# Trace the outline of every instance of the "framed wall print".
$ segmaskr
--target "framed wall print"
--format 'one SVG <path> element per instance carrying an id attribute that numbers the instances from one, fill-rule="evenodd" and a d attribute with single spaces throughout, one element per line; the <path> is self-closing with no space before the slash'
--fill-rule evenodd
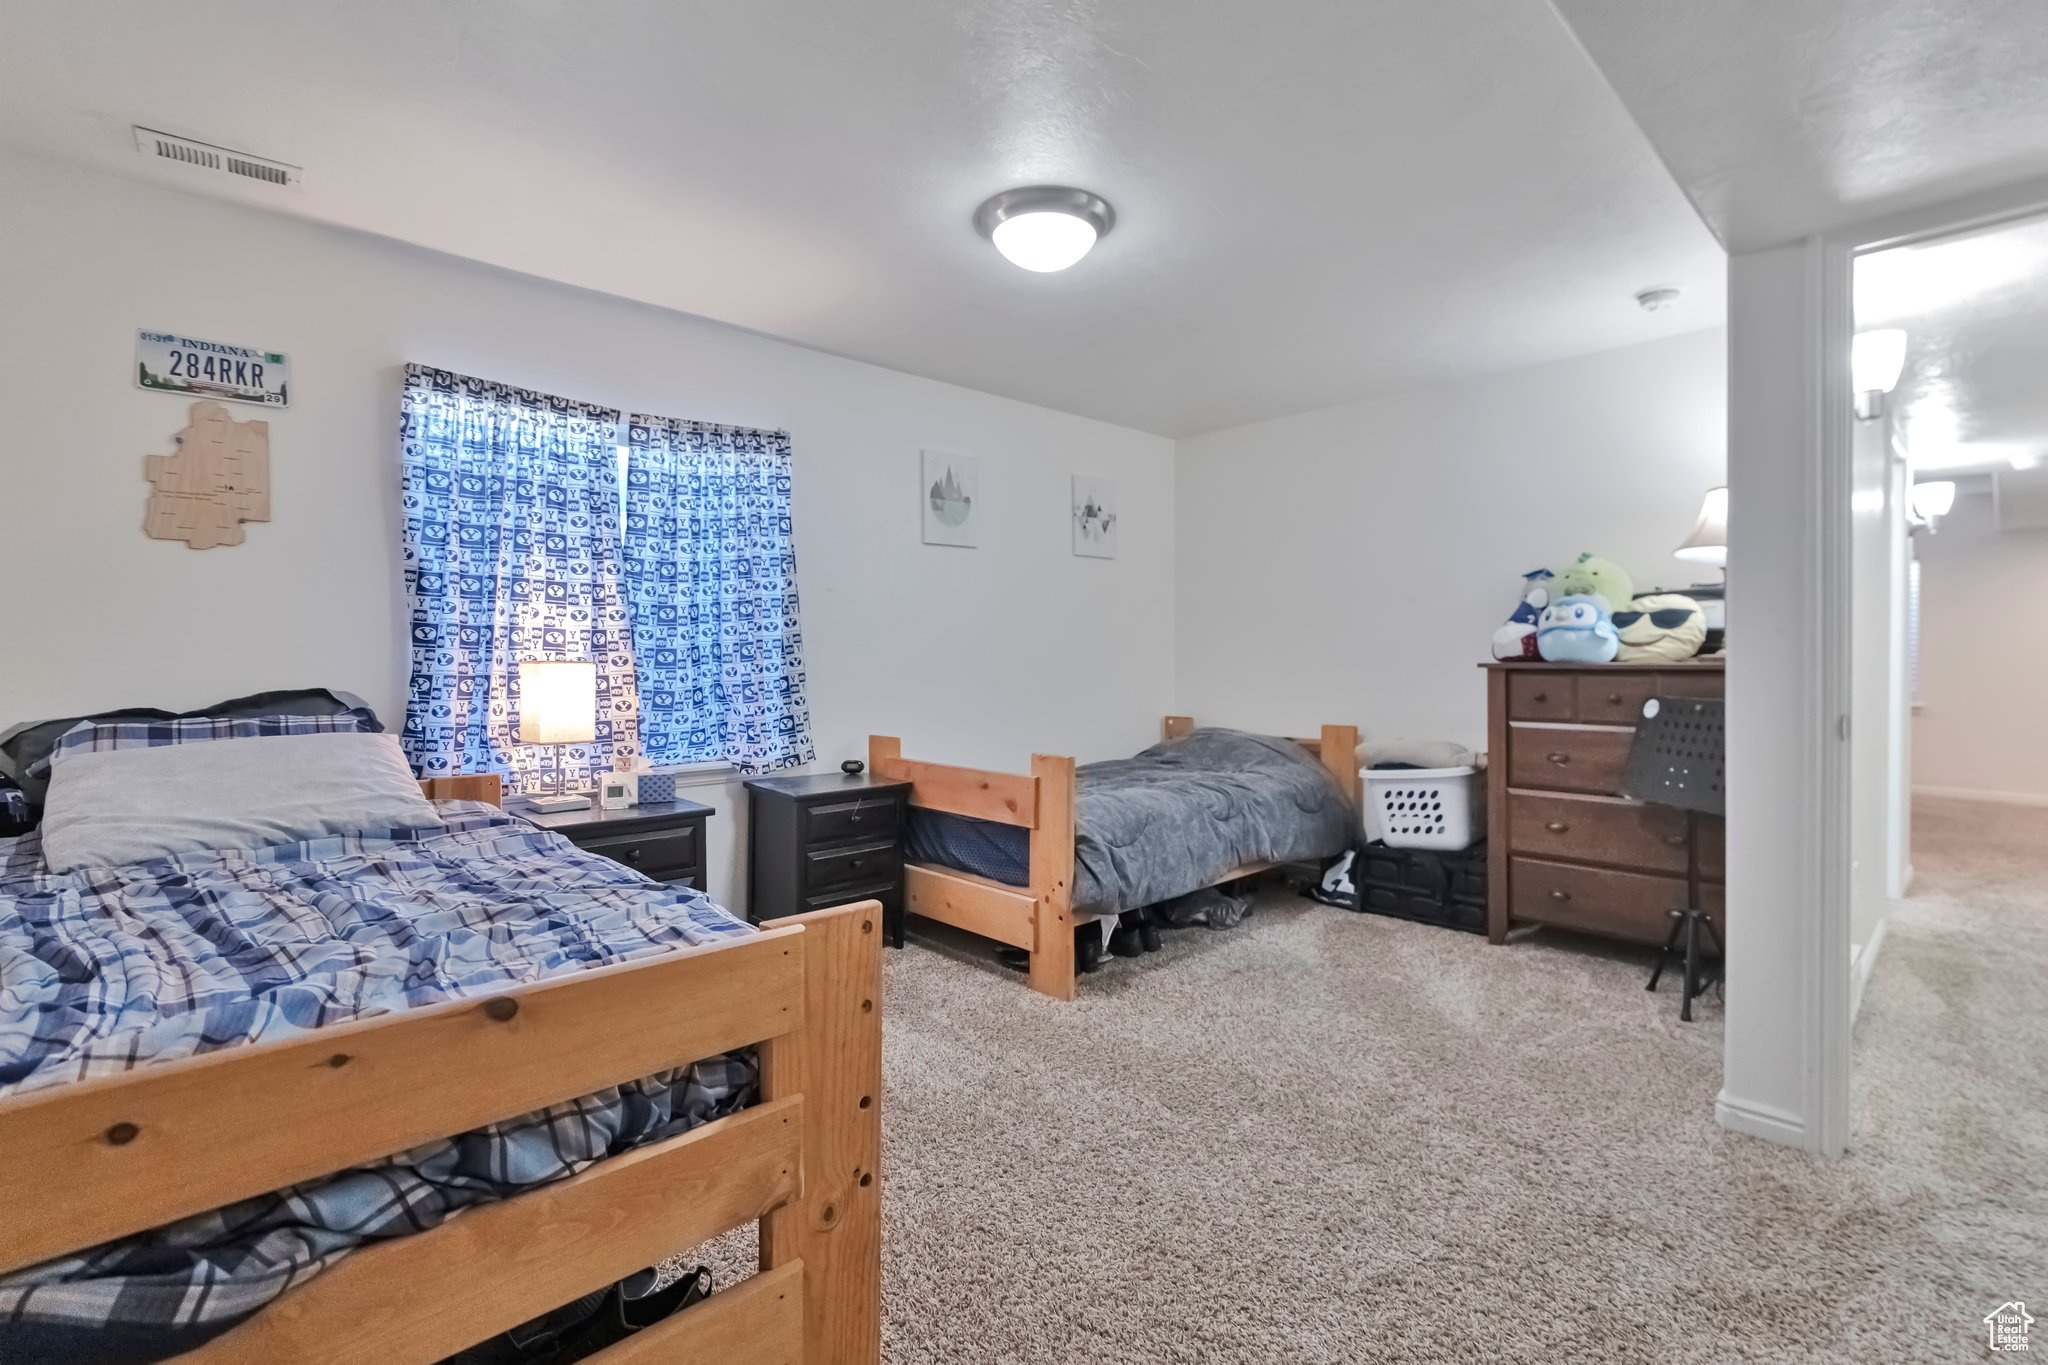
<path id="1" fill-rule="evenodd" d="M 930 450 L 922 451 L 923 542 L 927 544 L 972 547 L 977 546 L 980 520 L 978 462 L 975 458 Z"/>

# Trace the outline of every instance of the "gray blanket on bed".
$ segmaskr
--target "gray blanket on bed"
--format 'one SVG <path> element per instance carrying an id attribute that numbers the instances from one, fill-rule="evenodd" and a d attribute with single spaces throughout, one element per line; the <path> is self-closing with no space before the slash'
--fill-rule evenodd
<path id="1" fill-rule="evenodd" d="M 1078 772 L 1075 908 L 1104 914 L 1154 904 L 1211 884 L 1243 864 L 1327 858 L 1343 851 L 1357 817 L 1334 779 L 1303 748 L 1289 740 L 1207 727 L 1148 749 L 1132 758 L 1084 765 Z"/>

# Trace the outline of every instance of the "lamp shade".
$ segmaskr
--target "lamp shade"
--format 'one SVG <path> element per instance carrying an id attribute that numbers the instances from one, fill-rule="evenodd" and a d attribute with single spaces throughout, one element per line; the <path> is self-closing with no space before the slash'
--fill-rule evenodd
<path id="1" fill-rule="evenodd" d="M 596 736 L 596 666 L 594 662 L 522 661 L 519 665 L 519 740 L 526 744 L 563 744 L 591 742 Z"/>
<path id="2" fill-rule="evenodd" d="M 1726 566 L 1728 489 L 1724 486 L 1711 489 L 1704 496 L 1698 520 L 1690 536 L 1673 553 L 1675 557 L 1687 561 L 1719 566 Z"/>

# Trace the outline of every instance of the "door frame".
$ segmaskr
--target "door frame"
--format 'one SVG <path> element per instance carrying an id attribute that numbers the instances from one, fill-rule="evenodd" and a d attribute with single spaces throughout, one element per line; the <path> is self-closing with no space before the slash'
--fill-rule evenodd
<path id="1" fill-rule="evenodd" d="M 1853 398 L 1849 361 L 1854 332 L 1853 258 L 1878 250 L 1914 244 L 2048 213 L 2048 176 L 1843 228 L 1808 239 L 1813 328 L 1806 340 L 1807 390 L 1820 407 L 1809 418 L 1820 445 L 1815 471 L 1821 483 L 1810 532 L 1819 557 L 1821 644 L 1808 690 L 1808 731 L 1820 741 L 1807 745 L 1807 787 L 1818 823 L 1818 884 L 1808 887 L 1818 908 L 1811 943 L 1820 972 L 1811 998 L 1816 1054 L 1806 1072 L 1813 1080 L 1811 1147 L 1823 1156 L 1839 1156 L 1848 1146 L 1851 1124 L 1853 1002 L 1849 973 L 1852 903 L 1850 798 L 1852 794 L 1851 694 Z"/>

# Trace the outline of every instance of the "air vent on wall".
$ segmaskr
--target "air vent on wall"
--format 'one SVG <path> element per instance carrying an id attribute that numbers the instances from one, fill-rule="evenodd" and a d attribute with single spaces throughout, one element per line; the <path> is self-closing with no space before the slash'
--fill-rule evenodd
<path id="1" fill-rule="evenodd" d="M 138 126 L 133 128 L 137 150 L 143 154 L 205 171 L 236 176 L 280 187 L 300 185 L 303 170 L 296 166 L 251 155 Z"/>

